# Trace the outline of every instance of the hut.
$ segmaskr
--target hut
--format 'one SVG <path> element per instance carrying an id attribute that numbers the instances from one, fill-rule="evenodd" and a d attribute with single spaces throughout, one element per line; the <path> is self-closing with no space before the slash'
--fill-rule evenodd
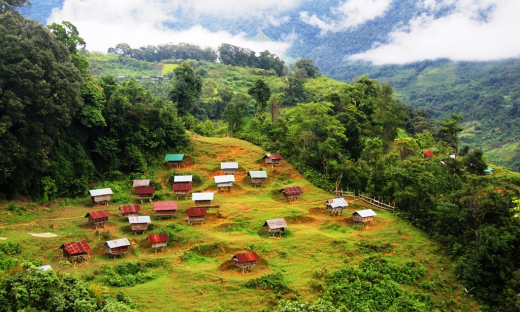
<path id="1" fill-rule="evenodd" d="M 166 154 L 164 161 L 167 162 L 170 167 L 173 167 L 180 168 L 182 161 L 184 157 L 184 154 Z"/>
<path id="2" fill-rule="evenodd" d="M 206 216 L 207 212 L 206 208 L 190 208 L 186 210 L 187 218 L 188 223 L 191 224 L 196 223 L 200 223 L 204 222 L 205 214 Z"/>
<path id="3" fill-rule="evenodd" d="M 299 197 L 303 192 L 303 190 L 298 186 L 294 186 L 296 187 L 288 187 L 281 190 L 287 200 L 291 202 L 297 200 Z"/>
<path id="4" fill-rule="evenodd" d="M 123 239 L 119 239 L 108 241 L 107 240 L 104 244 L 106 253 L 114 256 L 115 259 L 116 255 L 121 255 L 121 257 L 127 252 L 130 245 L 131 245 L 127 238 L 121 238 Z"/>
<path id="5" fill-rule="evenodd" d="M 237 254 L 232 257 L 232 260 L 234 260 L 237 267 L 241 268 L 243 272 L 248 269 L 252 272 L 252 267 L 256 265 L 256 261 L 260 260 L 259 259 L 259 256 L 254 252 L 251 252 L 247 253 Z"/>
<path id="6" fill-rule="evenodd" d="M 284 218 L 278 218 L 280 219 L 266 220 L 263 226 L 267 226 L 267 231 L 273 235 L 279 234 L 281 237 L 281 234 L 287 226 L 286 222 Z"/>
<path id="7" fill-rule="evenodd" d="M 50 266 L 52 265 L 42 265 L 44 266 L 40 266 L 36 268 L 38 269 L 45 272 L 46 271 L 53 271 L 52 267 Z"/>
<path id="8" fill-rule="evenodd" d="M 191 185 L 193 178 L 193 176 L 191 175 L 185 175 L 181 176 L 174 176 L 174 182 L 175 184 L 180 183 L 189 184 Z"/>
<path id="9" fill-rule="evenodd" d="M 110 214 L 105 210 L 101 211 L 98 211 L 90 212 L 86 214 L 85 218 L 88 218 L 88 223 L 93 227 L 91 228 L 96 229 L 99 227 L 104 228 L 106 223 L 108 223 L 108 218 Z"/>
<path id="10" fill-rule="evenodd" d="M 422 151 L 422 153 L 423 157 L 427 158 L 431 157 L 435 156 L 434 155 L 433 151 L 429 150 L 424 150 L 426 151 Z"/>
<path id="11" fill-rule="evenodd" d="M 364 210 L 357 211 L 353 213 L 352 212 L 353 220 L 357 222 L 368 223 L 372 221 L 374 221 L 374 216 L 378 215 L 371 209 L 366 209 Z"/>
<path id="12" fill-rule="evenodd" d="M 225 189 L 226 187 L 229 192 L 235 181 L 234 175 L 225 175 L 223 176 L 216 176 L 214 177 L 215 183 L 216 183 L 219 190 L 219 193 L 223 188 Z"/>
<path id="13" fill-rule="evenodd" d="M 175 215 L 178 208 L 178 204 L 177 201 L 171 201 L 167 202 L 157 202 L 153 203 L 153 208 L 157 217 L 161 218 L 163 216 L 169 216 L 173 218 L 174 214 Z"/>
<path id="14" fill-rule="evenodd" d="M 342 213 L 348 206 L 348 204 L 344 198 L 337 198 L 333 199 L 330 199 L 326 201 L 325 200 L 325 205 L 330 213 L 331 214 L 335 214 Z"/>
<path id="15" fill-rule="evenodd" d="M 113 193 L 111 189 L 112 188 L 105 188 L 103 189 L 89 190 L 92 200 L 94 204 L 102 204 L 107 205 L 110 200 Z"/>
<path id="16" fill-rule="evenodd" d="M 144 187 L 148 187 L 150 183 L 150 182 L 149 178 L 148 180 L 133 180 L 133 186 L 131 186 L 135 188 Z"/>
<path id="17" fill-rule="evenodd" d="M 149 216 L 140 216 L 136 217 L 129 217 L 128 219 L 131 226 L 132 231 L 137 232 L 143 232 L 148 229 L 148 223 L 151 223 L 151 220 Z"/>
<path id="18" fill-rule="evenodd" d="M 172 188 L 174 192 L 177 196 L 177 200 L 178 199 L 178 195 L 185 195 L 185 199 L 187 199 L 187 195 L 189 194 L 192 189 L 192 185 L 188 183 L 176 183 L 178 184 L 173 184 Z"/>
<path id="19" fill-rule="evenodd" d="M 487 167 L 484 171 L 485 174 L 493 174 L 495 170 L 495 169 L 491 167 Z"/>
<path id="20" fill-rule="evenodd" d="M 238 168 L 238 162 L 221 162 L 221 168 L 223 171 L 224 175 L 231 174 L 235 174 Z"/>
<path id="21" fill-rule="evenodd" d="M 162 234 L 152 234 L 148 235 L 148 241 L 151 246 L 151 247 L 155 249 L 155 253 L 157 253 L 157 249 L 160 248 L 164 253 L 164 247 L 168 246 L 167 245 L 167 242 L 170 240 L 168 234 L 164 233 L 160 233 Z"/>
<path id="22" fill-rule="evenodd" d="M 266 154 L 263 158 L 265 163 L 268 167 L 272 167 L 279 166 L 281 161 L 283 158 L 280 154 L 274 153 L 272 154 Z"/>
<path id="23" fill-rule="evenodd" d="M 211 202 L 214 198 L 214 194 L 211 192 L 206 192 L 204 193 L 192 193 L 192 201 L 195 201 L 195 204 L 197 207 L 202 206 L 207 206 L 211 205 Z"/>
<path id="24" fill-rule="evenodd" d="M 88 245 L 86 241 L 79 241 L 75 242 L 65 243 L 59 248 L 64 250 L 63 251 L 63 256 L 68 258 L 68 259 L 73 261 L 77 259 L 85 259 L 88 255 L 88 253 L 92 251 L 91 250 L 90 246 Z"/>
<path id="25" fill-rule="evenodd" d="M 120 206 L 119 209 L 124 217 L 128 218 L 129 217 L 136 217 L 139 215 L 139 211 L 141 211 L 140 205 L 122 205 L 124 206 Z"/>
<path id="26" fill-rule="evenodd" d="M 262 185 L 268 177 L 267 174 L 267 172 L 262 170 L 263 171 L 249 171 L 249 176 L 250 174 L 252 184 L 256 187 L 258 185 Z"/>
<path id="27" fill-rule="evenodd" d="M 151 202 L 155 192 L 155 187 L 152 187 L 148 186 L 146 187 L 141 187 L 135 188 L 135 192 L 138 196 L 138 198 L 141 202 L 142 204 L 143 200 L 143 199 L 147 199 Z"/>

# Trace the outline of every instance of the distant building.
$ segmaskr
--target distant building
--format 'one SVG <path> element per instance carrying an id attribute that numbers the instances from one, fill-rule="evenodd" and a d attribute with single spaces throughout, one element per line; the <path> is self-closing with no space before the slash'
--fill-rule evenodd
<path id="1" fill-rule="evenodd" d="M 187 199 L 187 197 L 192 189 L 192 185 L 188 183 L 175 183 L 177 184 L 173 184 L 172 188 L 174 192 L 177 196 L 177 200 L 178 199 L 178 195 L 185 195 L 185 199 Z"/>
<path id="2" fill-rule="evenodd" d="M 141 202 L 142 203 L 144 198 L 145 200 L 147 199 L 151 202 L 154 196 L 155 191 L 155 187 L 151 186 L 146 186 L 148 187 L 139 187 L 135 188 L 135 192 L 138 196 L 138 198 Z"/>
<path id="3" fill-rule="evenodd" d="M 180 168 L 181 165 L 184 157 L 184 154 L 166 154 L 164 161 L 167 162 L 170 167 Z"/>
<path id="4" fill-rule="evenodd" d="M 108 223 L 108 218 L 110 214 L 105 210 L 101 211 L 98 211 L 90 212 L 86 214 L 85 218 L 88 218 L 88 222 L 92 227 L 94 229 L 100 228 L 104 228 L 106 226 L 104 225 Z"/>
<path id="5" fill-rule="evenodd" d="M 150 180 L 148 179 L 144 180 L 133 180 L 133 186 L 134 188 L 143 187 L 148 187 L 150 183 Z"/>
<path id="6" fill-rule="evenodd" d="M 214 177 L 215 183 L 216 183 L 219 190 L 219 192 L 223 189 L 228 189 L 226 190 L 231 191 L 231 187 L 233 186 L 233 182 L 235 182 L 235 180 L 234 175 L 224 175 L 222 176 L 216 176 Z"/>
<path id="7" fill-rule="evenodd" d="M 224 175 L 231 174 L 233 174 L 234 175 L 238 169 L 238 162 L 221 162 L 221 168 L 223 171 Z"/>
<path id="8" fill-rule="evenodd" d="M 148 235 L 148 241 L 152 248 L 154 248 L 156 254 L 158 248 L 161 248 L 162 252 L 164 252 L 164 247 L 168 246 L 167 245 L 167 242 L 170 240 L 168 234 L 164 233 L 160 233 L 162 234 L 152 234 Z"/>
<path id="9" fill-rule="evenodd" d="M 157 202 L 153 203 L 153 208 L 155 212 L 156 216 L 160 218 L 164 216 L 170 216 L 172 219 L 175 215 L 178 208 L 178 204 L 177 201 L 170 201 L 168 202 Z"/>
<path id="10" fill-rule="evenodd" d="M 433 151 L 429 150 L 426 150 L 422 152 L 423 156 L 423 157 L 427 158 L 428 157 L 433 157 L 434 155 Z"/>
<path id="11" fill-rule="evenodd" d="M 129 246 L 131 245 L 127 238 L 121 238 L 123 239 L 119 239 L 108 241 L 107 240 L 104 244 L 106 253 L 114 256 L 119 255 L 123 256 L 128 250 Z"/>
<path id="12" fill-rule="evenodd" d="M 279 166 L 281 161 L 283 158 L 280 154 L 274 153 L 272 154 L 266 154 L 263 158 L 265 163 L 268 167 L 272 167 Z"/>
<path id="13" fill-rule="evenodd" d="M 139 211 L 141 211 L 140 205 L 122 205 L 124 206 L 120 206 L 119 209 L 124 217 L 128 218 L 129 217 L 135 217 L 139 216 Z"/>
<path id="14" fill-rule="evenodd" d="M 192 201 L 194 201 L 196 206 L 198 207 L 201 206 L 210 206 L 211 204 L 211 202 L 214 198 L 214 194 L 211 192 L 205 192 L 203 193 L 192 193 Z"/>
<path id="15" fill-rule="evenodd" d="M 333 199 L 330 199 L 326 201 L 325 202 L 325 207 L 326 205 L 328 211 L 332 214 L 336 214 L 341 213 L 345 210 L 348 205 L 347 201 L 343 198 L 337 198 Z"/>
<path id="16" fill-rule="evenodd" d="M 251 252 L 247 253 L 237 254 L 232 257 L 232 260 L 234 260 L 236 266 L 242 269 L 242 271 L 248 270 L 252 271 L 252 267 L 256 265 L 256 263 L 259 259 L 259 256 L 255 253 L 257 252 Z"/>
<path id="17" fill-rule="evenodd" d="M 188 224 L 200 223 L 203 223 L 207 212 L 206 208 L 191 208 L 186 210 Z"/>
<path id="18" fill-rule="evenodd" d="M 353 213 L 352 214 L 354 221 L 364 223 L 368 223 L 373 221 L 376 219 L 374 218 L 377 214 L 371 209 L 364 209 L 366 210 L 357 211 Z"/>
<path id="19" fill-rule="evenodd" d="M 288 187 L 281 190 L 287 200 L 291 202 L 297 200 L 299 197 L 303 192 L 303 190 L 298 186 L 294 186 L 296 187 Z"/>
<path id="20" fill-rule="evenodd" d="M 251 177 L 251 181 L 254 186 L 260 185 L 261 186 L 265 181 L 268 178 L 267 173 L 268 172 L 261 170 L 263 171 L 249 171 L 249 176 Z"/>
<path id="21" fill-rule="evenodd" d="M 89 255 L 87 254 L 92 251 L 90 247 L 86 241 L 77 241 L 75 242 L 65 243 L 59 248 L 64 250 L 63 251 L 63 256 L 68 258 L 69 260 L 74 261 L 79 259 L 82 260 L 87 259 L 85 258 Z"/>
<path id="22" fill-rule="evenodd" d="M 129 217 L 128 219 L 131 226 L 132 231 L 134 231 L 134 233 L 139 232 L 143 232 L 148 229 L 148 224 L 152 222 L 149 216 L 139 216 L 137 217 Z"/>
<path id="23" fill-rule="evenodd" d="M 280 219 L 266 220 L 263 225 L 263 226 L 267 226 L 267 231 L 273 235 L 278 234 L 281 236 L 281 234 L 287 226 L 286 222 L 284 218 L 278 218 Z"/>
<path id="24" fill-rule="evenodd" d="M 112 188 L 106 188 L 102 189 L 90 190 L 89 192 L 91 196 L 92 200 L 94 204 L 100 204 L 107 205 L 110 200 L 113 193 L 111 189 Z"/>

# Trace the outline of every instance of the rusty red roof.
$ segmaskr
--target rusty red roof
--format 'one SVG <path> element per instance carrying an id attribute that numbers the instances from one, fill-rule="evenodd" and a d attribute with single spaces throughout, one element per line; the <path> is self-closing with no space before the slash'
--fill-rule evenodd
<path id="1" fill-rule="evenodd" d="M 101 211 L 98 211 L 90 212 L 85 215 L 85 217 L 88 217 L 90 215 L 93 219 L 97 219 L 109 217 L 109 212 L 105 210 Z"/>
<path id="2" fill-rule="evenodd" d="M 168 202 L 155 202 L 153 203 L 153 207 L 154 211 L 163 211 L 176 210 L 178 209 L 178 205 L 177 201 L 172 201 Z"/>
<path id="3" fill-rule="evenodd" d="M 135 193 L 139 195 L 146 194 L 154 194 L 155 192 L 155 187 L 139 187 L 135 188 Z"/>
<path id="4" fill-rule="evenodd" d="M 186 213 L 188 217 L 205 216 L 206 214 L 206 208 L 189 208 L 191 209 L 186 209 Z"/>
<path id="5" fill-rule="evenodd" d="M 430 150 L 426 150 L 422 152 L 425 158 L 426 157 L 433 157 L 434 155 L 434 153 Z"/>
<path id="6" fill-rule="evenodd" d="M 270 159 L 279 160 L 283 159 L 282 155 L 281 155 L 277 153 L 273 153 L 271 154 L 267 154 L 263 157 L 266 158 L 264 157 L 269 157 Z"/>
<path id="7" fill-rule="evenodd" d="M 247 253 L 237 254 L 231 259 L 236 259 L 239 263 L 248 262 L 259 260 L 259 256 L 255 253 L 257 252 L 251 252 Z"/>
<path id="8" fill-rule="evenodd" d="M 187 183 L 183 183 L 179 184 L 174 184 L 173 187 L 173 191 L 188 191 L 192 190 L 192 185 Z"/>
<path id="9" fill-rule="evenodd" d="M 135 213 L 140 211 L 141 210 L 140 205 L 123 205 L 125 206 L 120 206 L 119 209 L 123 214 L 130 213 Z"/>
<path id="10" fill-rule="evenodd" d="M 288 187 L 283 189 L 282 192 L 287 195 L 297 195 L 303 193 L 303 190 L 298 186 L 294 186 L 296 187 Z"/>
<path id="11" fill-rule="evenodd" d="M 168 234 L 164 233 L 160 233 L 162 234 L 152 234 L 148 235 L 148 241 L 151 245 L 152 244 L 170 241 Z"/>
<path id="12" fill-rule="evenodd" d="M 59 248 L 64 249 L 66 249 L 69 255 L 73 255 L 91 252 L 91 248 L 90 247 L 87 243 L 86 241 L 80 241 L 76 242 L 65 243 Z"/>

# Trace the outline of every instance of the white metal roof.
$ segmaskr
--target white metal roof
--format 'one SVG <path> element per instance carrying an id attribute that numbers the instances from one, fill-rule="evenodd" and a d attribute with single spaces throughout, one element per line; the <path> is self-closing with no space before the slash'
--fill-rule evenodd
<path id="1" fill-rule="evenodd" d="M 330 204 L 330 205 L 332 208 L 343 207 L 347 207 L 349 206 L 345 199 L 343 198 L 336 198 L 331 200 L 333 201 Z"/>
<path id="2" fill-rule="evenodd" d="M 352 214 L 358 213 L 361 217 L 365 218 L 366 217 L 376 216 L 377 214 L 371 209 L 364 209 L 366 210 L 357 211 Z"/>
<path id="3" fill-rule="evenodd" d="M 192 175 L 186 175 L 184 176 L 175 176 L 174 179 L 174 183 L 181 182 L 192 182 Z"/>
<path id="4" fill-rule="evenodd" d="M 214 196 L 214 193 L 210 192 L 205 192 L 203 193 L 192 193 L 192 199 L 193 201 L 204 200 L 213 200 Z"/>
<path id="5" fill-rule="evenodd" d="M 221 162 L 221 169 L 238 169 L 238 162 Z"/>
<path id="6" fill-rule="evenodd" d="M 233 185 L 233 183 L 231 182 L 226 182 L 224 183 L 217 183 L 217 187 L 232 187 Z"/>
<path id="7" fill-rule="evenodd" d="M 43 271 L 53 270 L 51 266 L 52 265 L 42 265 L 44 266 L 39 266 L 38 269 L 41 269 Z"/>
<path id="8" fill-rule="evenodd" d="M 130 224 L 141 223 L 151 223 L 151 221 L 150 216 L 139 216 L 137 217 L 128 217 L 128 222 L 129 220 Z"/>
<path id="9" fill-rule="evenodd" d="M 95 197 L 95 196 L 112 195 L 113 193 L 111 189 L 112 188 L 105 188 L 103 189 L 89 190 L 90 195 Z"/>
<path id="10" fill-rule="evenodd" d="M 108 247 L 113 248 L 126 246 L 130 246 L 130 244 L 127 238 L 121 238 L 123 239 L 119 239 L 108 241 L 104 244 L 108 245 Z"/>
<path id="11" fill-rule="evenodd" d="M 215 183 L 219 184 L 220 183 L 224 183 L 235 182 L 235 178 L 234 175 L 225 175 L 221 176 L 216 176 L 214 177 Z"/>
<path id="12" fill-rule="evenodd" d="M 267 177 L 267 172 L 265 171 L 249 171 L 249 176 L 250 174 L 251 178 L 267 178 L 268 176 Z"/>
<path id="13" fill-rule="evenodd" d="M 133 187 L 144 187 L 149 186 L 150 182 L 150 180 L 148 179 L 144 180 L 133 180 Z"/>

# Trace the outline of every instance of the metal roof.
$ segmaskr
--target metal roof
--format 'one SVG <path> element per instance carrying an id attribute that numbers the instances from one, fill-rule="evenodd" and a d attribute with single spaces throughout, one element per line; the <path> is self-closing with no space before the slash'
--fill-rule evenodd
<path id="1" fill-rule="evenodd" d="M 235 178 L 234 175 L 225 175 L 221 176 L 216 176 L 214 177 L 215 183 L 222 183 L 235 182 Z"/>
<path id="2" fill-rule="evenodd" d="M 284 218 L 280 218 L 278 219 L 268 220 L 267 219 L 263 225 L 264 226 L 268 225 L 270 228 L 275 229 L 282 228 L 286 228 L 287 226 L 286 222 Z"/>
<path id="3" fill-rule="evenodd" d="M 184 156 L 184 154 L 166 154 L 164 161 L 182 161 Z"/>
<path id="4" fill-rule="evenodd" d="M 204 193 L 192 193 L 192 199 L 193 201 L 206 200 L 213 200 L 214 198 L 214 193 L 210 192 L 206 192 Z"/>
<path id="5" fill-rule="evenodd" d="M 263 171 L 249 171 L 249 176 L 250 174 L 251 178 L 267 178 L 267 172 L 262 170 Z"/>
<path id="6" fill-rule="evenodd" d="M 277 153 L 273 153 L 271 154 L 267 154 L 262 158 L 266 158 L 267 157 L 274 160 L 280 160 L 284 158 L 279 154 Z"/>
<path id="7" fill-rule="evenodd" d="M 148 241 L 151 245 L 152 244 L 170 241 L 168 234 L 164 233 L 160 233 L 162 234 L 152 234 L 148 235 Z"/>
<path id="8" fill-rule="evenodd" d="M 115 248 L 119 247 L 130 246 L 131 245 L 127 238 L 121 238 L 123 239 L 119 239 L 108 241 L 106 241 L 104 245 L 108 246 L 110 248 Z"/>
<path id="9" fill-rule="evenodd" d="M 119 209 L 123 214 L 130 213 L 135 213 L 140 211 L 141 210 L 140 205 L 136 204 L 138 205 L 124 205 L 119 207 Z"/>
<path id="10" fill-rule="evenodd" d="M 232 259 L 235 260 L 237 260 L 239 263 L 248 262 L 259 260 L 259 256 L 255 253 L 257 252 L 248 252 L 250 253 L 246 253 L 238 254 L 234 255 Z"/>
<path id="11" fill-rule="evenodd" d="M 162 211 L 177 210 L 178 208 L 178 202 L 176 201 L 171 201 L 167 202 L 155 202 L 153 203 L 153 207 L 154 211 Z"/>
<path id="12" fill-rule="evenodd" d="M 151 222 L 150 216 L 140 216 L 136 217 L 129 217 L 128 220 L 130 224 L 148 223 L 152 223 Z"/>
<path id="13" fill-rule="evenodd" d="M 232 187 L 233 185 L 233 183 L 231 182 L 227 182 L 225 183 L 217 183 L 217 187 Z"/>
<path id="14" fill-rule="evenodd" d="M 112 188 L 105 188 L 103 189 L 89 190 L 90 195 L 94 197 L 99 196 L 108 195 L 112 195 L 113 193 L 111 189 Z"/>
<path id="15" fill-rule="evenodd" d="M 181 183 L 179 184 L 174 184 L 172 188 L 174 192 L 175 191 L 188 191 L 192 190 L 192 185 L 187 183 Z"/>
<path id="16" fill-rule="evenodd" d="M 421 153 L 425 156 L 423 157 L 433 157 L 434 155 L 433 151 L 429 150 L 426 150 Z"/>
<path id="17" fill-rule="evenodd" d="M 371 209 L 364 209 L 366 210 L 357 211 L 351 214 L 356 214 L 356 213 L 360 215 L 360 216 L 364 218 L 367 217 L 376 216 L 377 214 Z"/>
<path id="18" fill-rule="evenodd" d="M 181 182 L 192 182 L 192 177 L 194 176 L 190 175 L 186 175 L 184 176 L 175 176 L 174 179 L 174 183 Z"/>
<path id="19" fill-rule="evenodd" d="M 37 267 L 39 269 L 43 271 L 53 270 L 51 266 L 52 265 L 45 265 Z"/>
<path id="20" fill-rule="evenodd" d="M 141 187 L 135 188 L 135 193 L 139 195 L 144 194 L 154 194 L 155 192 L 155 187 L 151 187 L 147 186 L 149 187 Z"/>
<path id="21" fill-rule="evenodd" d="M 205 216 L 207 212 L 206 208 L 190 208 L 186 210 L 186 213 L 189 218 L 190 217 Z"/>
<path id="22" fill-rule="evenodd" d="M 331 206 L 332 208 L 343 207 L 347 207 L 349 206 L 345 199 L 343 198 L 336 198 L 334 199 L 330 199 L 325 202 L 325 204 L 327 204 Z"/>
<path id="23" fill-rule="evenodd" d="M 64 249 L 66 249 L 69 255 L 73 255 L 91 252 L 91 248 L 90 247 L 87 243 L 86 241 L 79 241 L 75 242 L 65 243 L 59 248 Z"/>
<path id="24" fill-rule="evenodd" d="M 238 162 L 221 162 L 221 169 L 238 169 Z"/>
<path id="25" fill-rule="evenodd" d="M 94 219 L 98 219 L 108 217 L 110 216 L 109 212 L 105 210 L 101 211 L 88 212 L 85 216 L 85 218 L 89 216 L 89 215 Z"/>
<path id="26" fill-rule="evenodd" d="M 296 187 L 289 187 L 282 189 L 282 192 L 287 195 L 297 195 L 303 193 L 303 190 L 298 186 L 294 186 Z"/>
<path id="27" fill-rule="evenodd" d="M 133 187 L 142 187 L 149 186 L 150 182 L 149 178 L 148 180 L 133 180 Z"/>

